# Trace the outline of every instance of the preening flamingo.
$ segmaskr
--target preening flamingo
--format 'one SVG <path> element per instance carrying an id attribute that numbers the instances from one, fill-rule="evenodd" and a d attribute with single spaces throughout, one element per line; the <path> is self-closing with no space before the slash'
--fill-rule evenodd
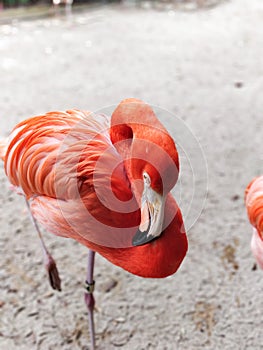
<path id="1" fill-rule="evenodd" d="M 251 243 L 251 249 L 255 257 L 257 262 L 261 269 L 263 269 L 263 175 L 252 180 L 246 189 L 245 194 L 245 202 L 249 219 L 253 227 L 253 233 Z"/>
<path id="2" fill-rule="evenodd" d="M 177 181 L 179 168 L 178 154 L 174 141 L 157 118 L 149 105 L 137 99 L 126 99 L 117 106 L 111 117 L 84 111 L 72 110 L 65 112 L 53 112 L 31 118 L 21 122 L 13 130 L 6 145 L 2 145 L 2 157 L 4 161 L 6 174 L 15 190 L 25 196 L 31 217 L 40 237 L 44 253 L 45 263 L 53 288 L 60 290 L 60 281 L 54 260 L 48 252 L 41 235 L 38 222 L 55 235 L 71 238 L 85 245 L 89 249 L 85 299 L 88 308 L 92 348 L 95 348 L 93 313 L 94 303 L 93 291 L 94 287 L 93 274 L 95 251 L 114 264 L 140 277 L 163 278 L 176 272 L 184 258 L 187 251 L 187 239 L 180 210 L 170 192 Z"/>

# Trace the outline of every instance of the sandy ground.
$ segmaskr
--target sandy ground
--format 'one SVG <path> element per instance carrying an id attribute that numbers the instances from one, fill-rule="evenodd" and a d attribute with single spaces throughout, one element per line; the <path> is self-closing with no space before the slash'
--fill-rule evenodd
<path id="1" fill-rule="evenodd" d="M 6 136 L 14 124 L 26 117 L 52 110 L 76 107 L 95 111 L 115 104 L 125 97 L 136 97 L 167 110 L 160 112 L 160 118 L 180 144 L 182 167 L 180 182 L 180 202 L 187 222 L 189 242 L 189 253 L 177 274 L 164 280 L 148 280 L 135 277 L 112 265 L 97 255 L 96 265 L 96 297 L 98 310 L 95 315 L 98 349 L 234 349 L 263 350 L 262 316 L 263 271 L 252 269 L 254 261 L 249 248 L 251 231 L 243 204 L 243 192 L 250 179 L 262 172 L 263 151 L 262 136 L 263 47 L 263 0 L 232 0 L 212 8 L 195 11 L 174 11 L 169 7 L 162 10 L 121 6 L 107 6 L 91 8 L 75 14 L 69 19 L 62 17 L 16 22 L 0 26 L 0 76 L 1 136 Z M 0 348 L 14 350 L 34 349 L 45 350 L 61 349 L 66 350 L 89 349 L 89 339 L 82 287 L 85 277 L 86 249 L 73 241 L 46 235 L 46 241 L 56 258 L 63 281 L 63 292 L 53 292 L 48 285 L 37 238 L 27 214 L 23 199 L 10 191 L 1 163 L 0 180 L 1 185 L 0 202 L 1 285 L 0 298 Z M 189 164 L 193 164 L 195 179 L 191 173 Z M 206 194 L 207 198 L 204 210 L 200 214 Z M 202 157 L 202 147 L 206 161 Z"/>

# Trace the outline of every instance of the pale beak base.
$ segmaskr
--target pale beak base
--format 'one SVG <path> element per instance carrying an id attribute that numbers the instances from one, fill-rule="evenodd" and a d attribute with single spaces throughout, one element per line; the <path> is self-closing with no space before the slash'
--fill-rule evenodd
<path id="1" fill-rule="evenodd" d="M 157 238 L 161 235 L 162 231 L 163 222 L 164 216 L 164 210 L 165 198 L 150 187 L 151 182 L 148 174 L 144 172 L 144 188 L 142 197 L 141 202 L 141 222 L 139 227 L 137 231 L 132 240 L 133 246 L 137 246 L 142 245 L 148 243 Z"/>

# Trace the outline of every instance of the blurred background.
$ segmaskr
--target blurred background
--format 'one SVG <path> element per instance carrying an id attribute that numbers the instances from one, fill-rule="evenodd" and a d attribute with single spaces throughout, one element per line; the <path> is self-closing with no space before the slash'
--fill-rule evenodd
<path id="1" fill-rule="evenodd" d="M 95 111 L 110 110 L 124 98 L 135 97 L 150 103 L 179 146 L 181 166 L 179 185 L 174 192 L 186 220 L 190 214 L 191 223 L 188 228 L 189 252 L 179 271 L 172 277 L 162 280 L 148 280 L 133 276 L 113 266 L 98 255 L 95 268 L 97 311 L 95 315 L 98 349 L 169 349 L 186 350 L 205 349 L 262 350 L 263 274 L 256 266 L 250 250 L 251 228 L 247 219 L 243 201 L 245 187 L 255 175 L 262 174 L 263 148 L 262 138 L 263 44 L 263 0 L 135 1 L 75 1 L 66 4 L 52 1 L 5 0 L 1 2 L 0 21 L 0 138 L 6 137 L 15 124 L 23 119 L 49 111 L 75 108 Z M 0 167 L 0 246 L 1 250 L 0 299 L 0 349 L 64 349 L 90 349 L 86 311 L 83 298 L 87 250 L 75 242 L 45 234 L 47 243 L 57 261 L 62 279 L 62 293 L 56 293 L 50 289 L 44 271 L 39 243 L 26 211 L 23 199 L 10 190 L 1 162 Z"/>
<path id="2" fill-rule="evenodd" d="M 57 12 L 59 7 L 65 7 L 66 12 L 76 11 L 84 8 L 88 6 L 100 6 L 110 4 L 119 4 L 130 7 L 133 6 L 144 8 L 155 8 L 165 10 L 172 9 L 195 10 L 199 8 L 210 8 L 216 6 L 220 3 L 227 1 L 228 0 L 147 0 L 78 0 L 0 0 L 0 9 L 11 9 L 14 11 L 9 11 L 9 15 L 16 16 L 20 16 L 24 13 L 24 17 L 33 16 L 46 16 L 52 14 L 50 6 L 54 5 Z"/>
<path id="3" fill-rule="evenodd" d="M 211 6 L 215 5 L 219 2 L 225 1 L 223 0 L 167 0 L 161 0 L 157 1 L 157 0 L 152 1 L 130 0 L 101 0 L 94 1 L 94 0 L 56 0 L 51 1 L 49 0 L 1 0 L 2 7 L 6 8 L 11 7 L 28 6 L 33 5 L 48 4 L 55 3 L 53 4 L 62 3 L 76 3 L 95 3 L 99 4 L 104 3 L 118 2 L 137 3 L 138 5 L 142 3 L 149 3 L 151 6 L 153 2 L 154 3 L 160 5 L 161 3 L 165 3 L 173 6 L 177 6 L 184 3 L 188 8 L 193 7 Z"/>

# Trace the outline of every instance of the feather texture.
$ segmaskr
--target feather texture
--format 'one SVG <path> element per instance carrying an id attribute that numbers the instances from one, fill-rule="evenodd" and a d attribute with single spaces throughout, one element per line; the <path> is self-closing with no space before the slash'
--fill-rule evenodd
<path id="1" fill-rule="evenodd" d="M 245 194 L 245 200 L 248 216 L 250 221 L 254 228 L 251 243 L 251 248 L 254 255 L 260 267 L 263 269 L 263 175 L 252 180 L 251 183 L 247 187 Z"/>
<path id="2" fill-rule="evenodd" d="M 140 212 L 139 203 L 132 189 L 131 180 L 127 175 L 126 168 L 128 161 L 120 154 L 110 138 L 110 119 L 106 116 L 78 110 L 71 110 L 64 112 L 51 112 L 41 116 L 30 118 L 18 124 L 12 132 L 7 143 L 2 149 L 2 156 L 5 162 L 5 170 L 8 177 L 17 192 L 23 193 L 30 203 L 31 210 L 35 218 L 49 231 L 57 235 L 74 239 L 96 251 L 115 264 L 135 274 L 145 277 L 165 277 L 175 272 L 180 265 L 187 251 L 187 242 L 181 213 L 175 201 L 170 194 L 166 197 L 163 233 L 159 239 L 143 246 L 132 247 L 132 238 L 137 230 L 140 223 Z M 178 158 L 174 143 L 164 128 L 160 127 L 162 138 L 167 140 L 177 165 Z M 152 113 L 150 117 L 152 125 L 158 120 Z M 154 143 L 158 143 L 157 135 Z M 177 171 L 173 177 L 177 179 Z"/>

